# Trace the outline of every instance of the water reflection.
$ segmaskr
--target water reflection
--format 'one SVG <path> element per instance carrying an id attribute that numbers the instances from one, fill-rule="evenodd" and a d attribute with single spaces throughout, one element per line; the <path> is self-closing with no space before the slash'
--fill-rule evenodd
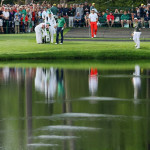
<path id="1" fill-rule="evenodd" d="M 133 79 L 134 93 L 134 99 L 137 100 L 141 89 L 141 84 L 140 71 L 140 66 L 136 65 L 135 68 L 135 72 L 132 74 L 134 75 Z M 137 102 L 136 100 L 135 102 Z"/>
<path id="2" fill-rule="evenodd" d="M 94 96 L 96 93 L 98 89 L 98 72 L 96 68 L 94 69 L 95 68 L 91 68 L 89 72 L 90 72 L 89 75 L 89 90 L 92 96 Z"/>
<path id="3" fill-rule="evenodd" d="M 13 150 L 11 149 L 20 150 L 32 149 L 47 150 L 51 149 L 56 150 L 64 149 L 65 150 L 73 150 L 80 149 L 87 150 L 120 149 L 129 150 L 127 149 L 145 150 L 150 143 L 149 132 L 149 84 L 149 77 L 145 76 L 149 73 L 149 69 L 143 71 L 141 75 L 140 70 L 140 66 L 135 66 L 135 69 L 131 70 L 99 70 L 91 68 L 90 71 L 85 69 L 81 70 L 51 68 L 10 68 L 6 67 L 0 69 L 0 121 L 1 125 L 0 134 L 0 146 L 2 149 Z M 133 104 L 133 92 L 135 102 L 137 105 Z M 98 103 L 90 103 L 87 101 L 95 101 Z M 98 76 L 98 72 L 100 72 L 100 76 Z M 144 74 L 145 78 L 141 78 Z M 133 84 L 131 81 L 132 77 Z"/>

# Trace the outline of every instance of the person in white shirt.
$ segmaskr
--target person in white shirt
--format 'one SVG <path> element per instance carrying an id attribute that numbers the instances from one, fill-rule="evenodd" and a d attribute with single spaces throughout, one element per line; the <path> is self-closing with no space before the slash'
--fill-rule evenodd
<path id="1" fill-rule="evenodd" d="M 98 16 L 95 12 L 94 9 L 92 9 L 90 14 L 89 17 L 89 22 L 91 29 L 91 38 L 97 37 L 96 36 L 97 32 L 97 28 Z"/>
<path id="2" fill-rule="evenodd" d="M 51 43 L 53 43 L 54 34 L 56 33 L 56 22 L 54 17 L 51 12 L 48 12 L 48 20 L 47 21 L 50 25 L 49 30 L 51 38 Z"/>
<path id="3" fill-rule="evenodd" d="M 47 12 L 47 8 L 45 7 L 44 6 L 44 11 L 42 13 L 42 18 L 45 22 L 46 17 L 48 16 Z"/>
<path id="4" fill-rule="evenodd" d="M 36 40 L 38 44 L 42 44 L 42 35 L 44 32 L 45 27 L 45 23 L 41 23 L 35 27 L 36 39 Z"/>
<path id="5" fill-rule="evenodd" d="M 3 11 L 3 15 L 4 23 L 3 25 L 5 33 L 9 33 L 8 32 L 9 27 L 8 29 L 9 26 L 9 15 L 8 8 L 5 8 L 5 11 Z"/>
<path id="6" fill-rule="evenodd" d="M 5 20 L 9 20 L 9 15 L 8 8 L 5 8 L 5 11 L 3 11 L 3 16 Z"/>

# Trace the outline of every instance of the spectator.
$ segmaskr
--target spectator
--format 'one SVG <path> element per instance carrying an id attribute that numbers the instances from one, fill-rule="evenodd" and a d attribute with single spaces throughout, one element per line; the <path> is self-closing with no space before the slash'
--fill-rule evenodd
<path id="1" fill-rule="evenodd" d="M 79 12 L 77 12 L 77 14 L 74 19 L 74 27 L 81 27 L 81 16 Z"/>
<path id="2" fill-rule="evenodd" d="M 144 19 L 144 25 L 145 27 L 147 23 L 148 24 L 150 29 L 150 18 L 148 13 L 146 13 L 146 15 Z"/>
<path id="3" fill-rule="evenodd" d="M 0 7 L 0 30 L 3 34 L 4 33 L 3 26 L 3 14 L 2 7 Z"/>
<path id="4" fill-rule="evenodd" d="M 89 27 L 89 12 L 86 12 L 85 19 L 86 28 L 87 27 Z"/>
<path id="5" fill-rule="evenodd" d="M 68 10 L 68 6 L 69 5 L 65 4 L 65 8 L 63 10 L 63 16 L 65 20 L 66 24 L 66 27 L 68 27 L 69 21 L 68 16 L 69 8 Z"/>
<path id="6" fill-rule="evenodd" d="M 76 8 L 76 15 L 79 11 L 79 13 L 82 18 L 83 14 L 83 9 L 81 4 L 80 3 L 79 7 Z"/>
<path id="7" fill-rule="evenodd" d="M 9 15 L 8 8 L 4 8 L 6 9 L 3 11 L 4 25 L 3 23 L 5 33 L 8 33 L 9 21 Z"/>
<path id="8" fill-rule="evenodd" d="M 107 16 L 109 13 L 107 8 L 106 11 L 103 16 L 103 19 L 104 17 L 107 21 Z"/>
<path id="9" fill-rule="evenodd" d="M 59 11 L 57 7 L 56 8 L 56 4 L 53 4 L 52 8 L 51 6 L 51 11 L 55 17 L 56 16 L 58 15 L 58 11 Z"/>
<path id="10" fill-rule="evenodd" d="M 15 33 L 17 34 L 18 33 L 19 35 L 20 30 L 19 26 L 20 20 L 17 13 L 15 13 L 14 24 L 15 22 Z"/>
<path id="11" fill-rule="evenodd" d="M 104 15 L 105 15 L 105 11 L 104 13 L 103 11 L 101 16 L 99 16 L 99 20 L 100 26 L 105 26 L 107 21 L 107 20 Z"/>
<path id="12" fill-rule="evenodd" d="M 75 14 L 75 9 L 74 9 L 72 4 L 71 3 L 69 10 L 68 9 L 69 22 L 69 27 L 73 27 L 74 16 Z"/>
<path id="13" fill-rule="evenodd" d="M 48 16 L 47 12 L 47 8 L 45 7 L 44 6 L 44 11 L 42 13 L 42 18 L 45 22 L 46 17 Z"/>
<path id="14" fill-rule="evenodd" d="M 114 14 L 119 14 L 118 8 L 117 10 L 116 8 Z"/>
<path id="15" fill-rule="evenodd" d="M 126 11 L 124 11 L 124 13 L 121 17 L 121 25 L 123 28 L 125 23 L 126 24 L 128 25 L 127 27 L 129 27 L 129 23 L 129 17 Z"/>
<path id="16" fill-rule="evenodd" d="M 111 28 L 113 26 L 114 22 L 114 15 L 112 13 L 111 11 L 109 15 L 107 15 L 107 23 L 110 28 L 110 22 L 111 24 Z"/>
<path id="17" fill-rule="evenodd" d="M 85 16 L 88 11 L 88 15 L 90 12 L 90 8 L 87 2 L 85 2 L 85 4 L 83 8 L 84 14 Z"/>
<path id="18" fill-rule="evenodd" d="M 141 4 L 140 10 L 140 14 L 142 27 L 144 27 L 144 19 L 145 15 L 144 8 L 144 4 Z"/>

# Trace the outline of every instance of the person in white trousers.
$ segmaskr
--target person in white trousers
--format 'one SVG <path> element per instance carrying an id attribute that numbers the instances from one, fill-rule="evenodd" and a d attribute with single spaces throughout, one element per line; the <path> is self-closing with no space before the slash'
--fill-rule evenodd
<path id="1" fill-rule="evenodd" d="M 54 35 L 55 33 L 56 35 L 56 22 L 54 17 L 51 12 L 49 12 L 48 17 L 48 23 L 50 24 L 49 29 L 51 39 L 51 43 L 53 43 Z"/>
<path id="2" fill-rule="evenodd" d="M 43 33 L 45 29 L 46 25 L 45 27 L 45 23 L 41 23 L 35 27 L 36 38 L 36 42 L 39 44 L 42 44 L 42 39 Z"/>
<path id="3" fill-rule="evenodd" d="M 133 39 L 136 45 L 135 44 L 136 49 L 139 49 L 140 47 L 140 42 L 141 28 L 141 22 L 139 22 L 137 18 L 134 18 L 135 22 L 135 26 L 133 34 Z"/>

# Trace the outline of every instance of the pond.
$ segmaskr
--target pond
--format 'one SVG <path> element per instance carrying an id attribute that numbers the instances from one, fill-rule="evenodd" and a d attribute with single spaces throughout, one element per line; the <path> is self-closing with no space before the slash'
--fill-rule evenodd
<path id="1" fill-rule="evenodd" d="M 131 69 L 100 69 L 94 68 L 84 69 L 73 69 L 50 67 L 43 68 L 41 67 L 12 68 L 6 67 L 0 68 L 0 149 L 5 150 L 146 150 L 150 149 L 150 139 L 149 135 L 150 131 L 150 120 L 149 116 L 150 112 L 149 108 L 150 104 L 150 69 L 142 69 L 139 65 L 135 65 L 135 67 Z"/>

